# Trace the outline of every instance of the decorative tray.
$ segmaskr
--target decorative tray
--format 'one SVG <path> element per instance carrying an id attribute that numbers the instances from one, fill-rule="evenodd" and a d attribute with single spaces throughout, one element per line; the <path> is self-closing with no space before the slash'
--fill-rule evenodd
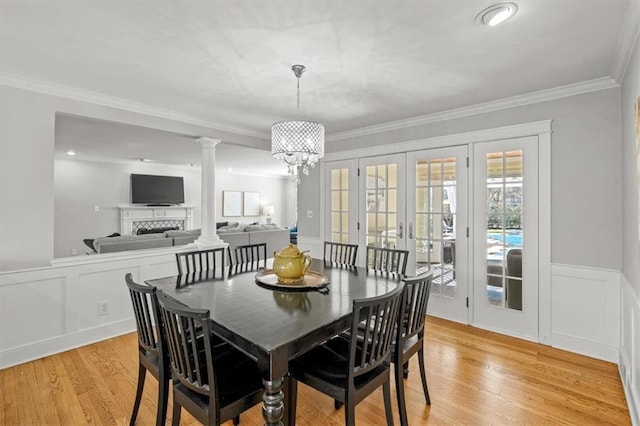
<path id="1" fill-rule="evenodd" d="M 299 282 L 291 284 L 284 284 L 279 282 L 278 278 L 273 269 L 265 269 L 260 271 L 256 274 L 255 279 L 257 284 L 267 288 L 283 291 L 311 291 L 316 290 L 324 293 L 328 293 L 328 289 L 326 286 L 330 283 L 328 279 L 319 273 L 314 271 L 308 271 L 307 273 Z"/>

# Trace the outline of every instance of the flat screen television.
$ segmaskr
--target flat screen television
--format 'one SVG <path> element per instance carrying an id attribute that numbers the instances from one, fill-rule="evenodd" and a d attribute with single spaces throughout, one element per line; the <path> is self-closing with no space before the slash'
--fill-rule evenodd
<path id="1" fill-rule="evenodd" d="M 131 174 L 131 195 L 133 204 L 164 205 L 179 204 L 184 203 L 184 186 L 183 177 L 154 175 Z"/>

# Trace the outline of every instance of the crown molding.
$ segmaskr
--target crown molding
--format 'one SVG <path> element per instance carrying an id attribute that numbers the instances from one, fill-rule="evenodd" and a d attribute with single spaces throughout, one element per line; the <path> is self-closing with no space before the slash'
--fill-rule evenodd
<path id="1" fill-rule="evenodd" d="M 621 83 L 624 78 L 628 64 L 633 53 L 634 46 L 640 34 L 640 1 L 630 1 L 627 10 L 618 41 L 610 74 L 615 81 Z"/>
<path id="2" fill-rule="evenodd" d="M 191 115 L 167 109 L 157 107 L 95 92 L 88 91 L 6 73 L 0 72 L 0 85 L 3 85 L 44 94 L 61 97 L 137 113 L 149 116 L 181 122 L 236 134 L 264 139 L 269 139 L 271 135 L 212 121 L 206 118 Z"/>
<path id="3" fill-rule="evenodd" d="M 485 129 L 420 139 L 390 144 L 386 144 L 342 151 L 336 151 L 325 154 L 320 164 L 327 162 L 362 157 L 378 156 L 423 150 L 478 143 L 488 141 L 509 139 L 528 136 L 540 136 L 552 133 L 551 126 L 553 120 L 543 120 L 535 122 L 522 123 L 495 128 Z"/>
<path id="4" fill-rule="evenodd" d="M 613 88 L 620 86 L 611 76 L 602 78 L 581 82 L 502 99 L 411 118 L 384 123 L 327 135 L 326 140 L 330 142 L 395 130 L 491 112 L 578 95 Z M 42 81 L 0 72 L 0 84 L 21 89 L 47 94 L 129 111 L 160 118 L 167 119 L 262 139 L 270 139 L 270 135 L 217 123 L 207 119 L 114 97 L 102 94 L 49 83 Z"/>
<path id="5" fill-rule="evenodd" d="M 327 137 L 327 141 L 334 141 L 412 127 L 438 122 L 507 109 L 515 107 L 549 101 L 592 92 L 618 87 L 618 83 L 609 76 L 567 85 L 502 99 L 463 107 L 412 118 L 394 121 L 333 134 Z"/>

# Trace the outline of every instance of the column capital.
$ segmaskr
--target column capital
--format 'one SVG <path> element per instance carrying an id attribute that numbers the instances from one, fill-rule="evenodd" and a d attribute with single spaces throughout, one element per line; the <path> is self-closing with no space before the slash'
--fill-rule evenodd
<path id="1" fill-rule="evenodd" d="M 201 137 L 197 139 L 196 138 L 196 142 L 202 145 L 203 148 L 215 148 L 215 146 L 222 142 L 220 139 L 216 139 L 207 137 Z"/>

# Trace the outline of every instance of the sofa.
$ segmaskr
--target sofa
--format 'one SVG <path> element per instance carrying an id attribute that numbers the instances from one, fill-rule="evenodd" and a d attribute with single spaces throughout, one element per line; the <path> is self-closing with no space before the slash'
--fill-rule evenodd
<path id="1" fill-rule="evenodd" d="M 284 249 L 289 243 L 290 235 L 288 229 L 278 228 L 276 224 L 254 225 L 243 225 L 236 223 L 231 224 L 219 227 L 216 232 L 220 238 L 231 246 L 266 243 L 267 245 L 267 253 L 270 255 L 274 251 Z M 174 239 L 174 245 L 180 245 L 192 243 L 199 237 L 201 232 L 197 229 L 188 231 L 167 231 L 166 234 L 170 237 Z"/>
<path id="2" fill-rule="evenodd" d="M 201 229 L 183 231 L 175 230 L 158 233 L 96 238 L 93 242 L 93 247 L 97 253 L 106 253 L 177 246 L 193 243 L 201 235 Z M 220 238 L 231 246 L 263 243 L 267 243 L 267 252 L 270 254 L 285 247 L 289 244 L 289 230 L 280 228 L 273 224 L 261 225 L 241 225 L 233 222 L 231 226 L 227 225 L 221 226 L 217 231 Z"/>

